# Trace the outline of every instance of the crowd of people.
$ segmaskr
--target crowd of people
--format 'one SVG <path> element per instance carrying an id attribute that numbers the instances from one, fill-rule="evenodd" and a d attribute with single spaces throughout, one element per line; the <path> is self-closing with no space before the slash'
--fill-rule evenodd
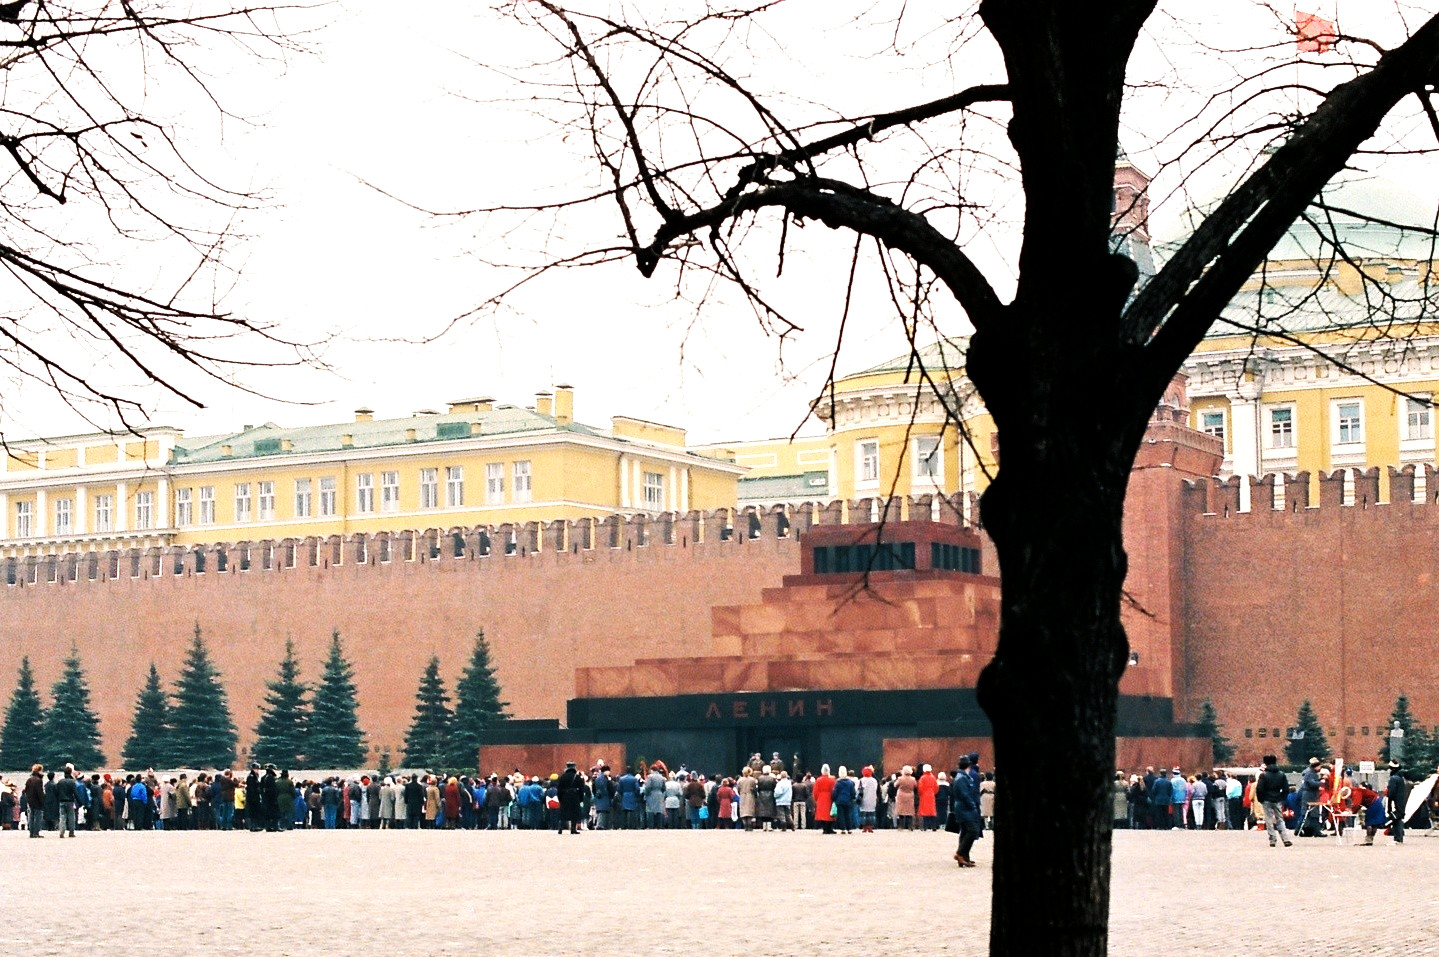
<path id="1" fill-rule="evenodd" d="M 1381 829 L 1392 835 L 1395 843 L 1403 843 L 1406 804 L 1411 788 L 1399 761 L 1390 761 L 1383 792 L 1375 788 L 1370 777 L 1346 766 L 1336 787 L 1333 771 L 1312 756 L 1294 784 L 1280 769 L 1276 755 L 1266 755 L 1255 773 L 1239 774 L 1220 769 L 1184 774 L 1179 767 L 1116 775 L 1114 787 L 1114 820 L 1117 828 L 1148 829 L 1265 829 L 1270 845 L 1291 844 L 1290 833 L 1313 837 L 1342 831 L 1348 826 L 1362 827 L 1366 833 L 1365 846 L 1372 845 L 1375 836 Z M 1418 813 L 1426 819 L 1439 820 L 1439 788 L 1434 788 Z"/>
<path id="2" fill-rule="evenodd" d="M 948 830 L 962 835 L 956 861 L 970 867 L 969 848 L 993 819 L 994 778 L 980 770 L 977 753 L 961 758 L 952 772 L 906 766 L 881 778 L 872 766 L 791 774 L 776 754 L 768 763 L 755 756 L 733 776 L 669 768 L 661 761 L 616 772 L 603 761 L 583 773 L 573 763 L 546 778 L 520 773 L 481 775 L 367 774 L 298 780 L 281 768 L 252 765 L 244 777 L 231 771 L 184 773 L 78 774 L 70 764 L 58 772 L 35 765 L 23 784 L 0 782 L 0 827 L 42 837 L 47 831 L 73 837 L 77 830 L 222 830 L 281 831 L 294 828 L 445 829 L 546 829 L 575 834 L 581 829 L 725 829 L 766 832 L 817 829 L 826 834 L 871 833 L 877 829 Z"/>

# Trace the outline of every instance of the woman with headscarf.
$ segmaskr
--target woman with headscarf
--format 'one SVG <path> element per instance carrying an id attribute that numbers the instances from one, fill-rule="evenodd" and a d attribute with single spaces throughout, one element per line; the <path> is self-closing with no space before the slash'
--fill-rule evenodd
<path id="1" fill-rule="evenodd" d="M 922 773 L 917 783 L 917 788 L 919 797 L 918 808 L 918 816 L 923 820 L 923 830 L 934 830 L 937 825 L 937 815 L 936 798 L 938 787 L 938 782 L 930 765 L 926 764 L 922 766 Z"/>
<path id="2" fill-rule="evenodd" d="M 895 783 L 895 793 L 894 804 L 897 828 L 910 831 L 914 829 L 917 783 L 911 766 L 905 765 Z"/>
<path id="3" fill-rule="evenodd" d="M 742 769 L 740 778 L 736 781 L 735 790 L 738 796 L 738 814 L 743 827 L 747 831 L 753 829 L 756 811 L 757 781 L 752 770 L 748 765 Z"/>
<path id="4" fill-rule="evenodd" d="M 857 787 L 858 796 L 857 801 L 860 828 L 862 833 L 873 833 L 875 829 L 876 815 L 878 805 L 879 783 L 875 778 L 872 766 L 866 766 L 862 771 Z"/>
<path id="5" fill-rule="evenodd" d="M 460 816 L 460 790 L 458 779 L 454 776 L 450 776 L 445 785 L 443 793 L 443 803 L 444 829 L 455 829 Z"/>
<path id="6" fill-rule="evenodd" d="M 837 813 L 837 822 L 840 833 L 851 834 L 857 825 L 855 803 L 857 796 L 857 788 L 855 780 L 844 766 L 840 766 L 832 795 Z"/>
<path id="7" fill-rule="evenodd" d="M 776 810 L 775 793 L 777 782 L 770 765 L 764 765 L 760 774 L 756 780 L 755 803 L 755 816 L 762 831 L 771 831 Z"/>
<path id="8" fill-rule="evenodd" d="M 829 764 L 822 764 L 820 776 L 814 782 L 815 821 L 821 825 L 824 834 L 835 834 L 833 809 L 834 799 L 833 794 L 836 782 L 835 777 L 831 775 Z"/>

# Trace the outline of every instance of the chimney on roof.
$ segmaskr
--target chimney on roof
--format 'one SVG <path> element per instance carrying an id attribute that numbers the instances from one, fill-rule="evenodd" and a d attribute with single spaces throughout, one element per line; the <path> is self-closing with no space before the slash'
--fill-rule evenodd
<path id="1" fill-rule="evenodd" d="M 220 450 L 221 456 L 226 458 L 231 457 L 233 453 L 233 447 L 229 444 L 222 444 Z"/>
<path id="2" fill-rule="evenodd" d="M 355 410 L 355 422 L 369 422 L 373 420 L 373 410 L 363 406 Z"/>
<path id="3" fill-rule="evenodd" d="M 353 435 L 348 433 L 341 435 L 341 444 L 342 448 L 349 448 L 353 447 Z"/>
<path id="4" fill-rule="evenodd" d="M 574 388 L 567 384 L 557 384 L 555 388 L 553 407 L 553 414 L 558 425 L 568 425 L 574 421 Z"/>
<path id="5" fill-rule="evenodd" d="M 281 450 L 284 452 L 289 452 L 293 451 L 293 441 L 289 438 L 281 438 Z"/>
<path id="6" fill-rule="evenodd" d="M 417 430 L 413 428 L 409 428 L 405 430 L 405 440 L 408 442 L 415 442 L 417 439 Z"/>
<path id="7" fill-rule="evenodd" d="M 536 398 L 535 411 L 543 415 L 552 415 L 554 402 L 552 393 L 547 392 L 541 392 L 536 394 Z"/>
<path id="8" fill-rule="evenodd" d="M 493 410 L 495 400 L 491 397 L 449 400 L 448 405 L 449 414 L 466 413 L 479 413 L 488 412 Z"/>

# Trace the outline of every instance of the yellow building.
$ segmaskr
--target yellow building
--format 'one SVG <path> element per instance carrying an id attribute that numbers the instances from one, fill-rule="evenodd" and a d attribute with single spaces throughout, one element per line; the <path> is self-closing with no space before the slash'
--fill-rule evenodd
<path id="1" fill-rule="evenodd" d="M 181 545 L 569 519 L 625 512 L 657 513 L 733 506 L 742 467 L 687 449 L 685 430 L 620 415 L 605 431 L 574 421 L 574 391 L 567 385 L 537 396 L 534 409 L 497 404 L 490 398 L 452 401 L 447 413 L 418 413 L 408 418 L 376 420 L 369 409 L 358 410 L 353 422 L 296 428 L 267 424 L 231 435 L 189 439 L 173 428 L 144 428 L 135 435 L 91 434 L 12 442 L 0 474 L 0 556 L 57 554 L 118 548 Z"/>
<path id="2" fill-rule="evenodd" d="M 1439 393 L 1439 317 L 1433 284 L 1432 208 L 1385 180 L 1349 173 L 1326 188 L 1322 201 L 1327 208 L 1294 225 L 1184 367 L 1191 404 L 1191 425 L 1225 440 L 1225 475 L 1309 472 L 1312 477 L 1341 468 L 1380 468 L 1382 488 L 1387 488 L 1387 467 L 1435 464 L 1433 397 Z M 1418 494 L 1424 494 L 1423 468 L 1419 468 Z"/>

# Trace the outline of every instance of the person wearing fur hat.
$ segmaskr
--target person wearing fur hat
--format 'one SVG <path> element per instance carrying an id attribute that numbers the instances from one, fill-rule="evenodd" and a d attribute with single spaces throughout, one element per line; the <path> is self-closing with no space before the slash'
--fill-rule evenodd
<path id="1" fill-rule="evenodd" d="M 1397 760 L 1390 760 L 1389 765 L 1389 779 L 1385 794 L 1387 809 L 1391 820 L 1390 831 L 1395 845 L 1403 844 L 1407 800 L 1409 789 L 1408 783 L 1401 771 L 1401 763 Z"/>
<path id="2" fill-rule="evenodd" d="M 983 821 L 979 806 L 979 793 L 968 773 L 968 757 L 960 759 L 959 770 L 952 785 L 949 815 L 953 822 L 952 829 L 958 829 L 959 843 L 954 857 L 960 868 L 975 867 L 970 853 L 974 842 L 982 837 Z"/>

